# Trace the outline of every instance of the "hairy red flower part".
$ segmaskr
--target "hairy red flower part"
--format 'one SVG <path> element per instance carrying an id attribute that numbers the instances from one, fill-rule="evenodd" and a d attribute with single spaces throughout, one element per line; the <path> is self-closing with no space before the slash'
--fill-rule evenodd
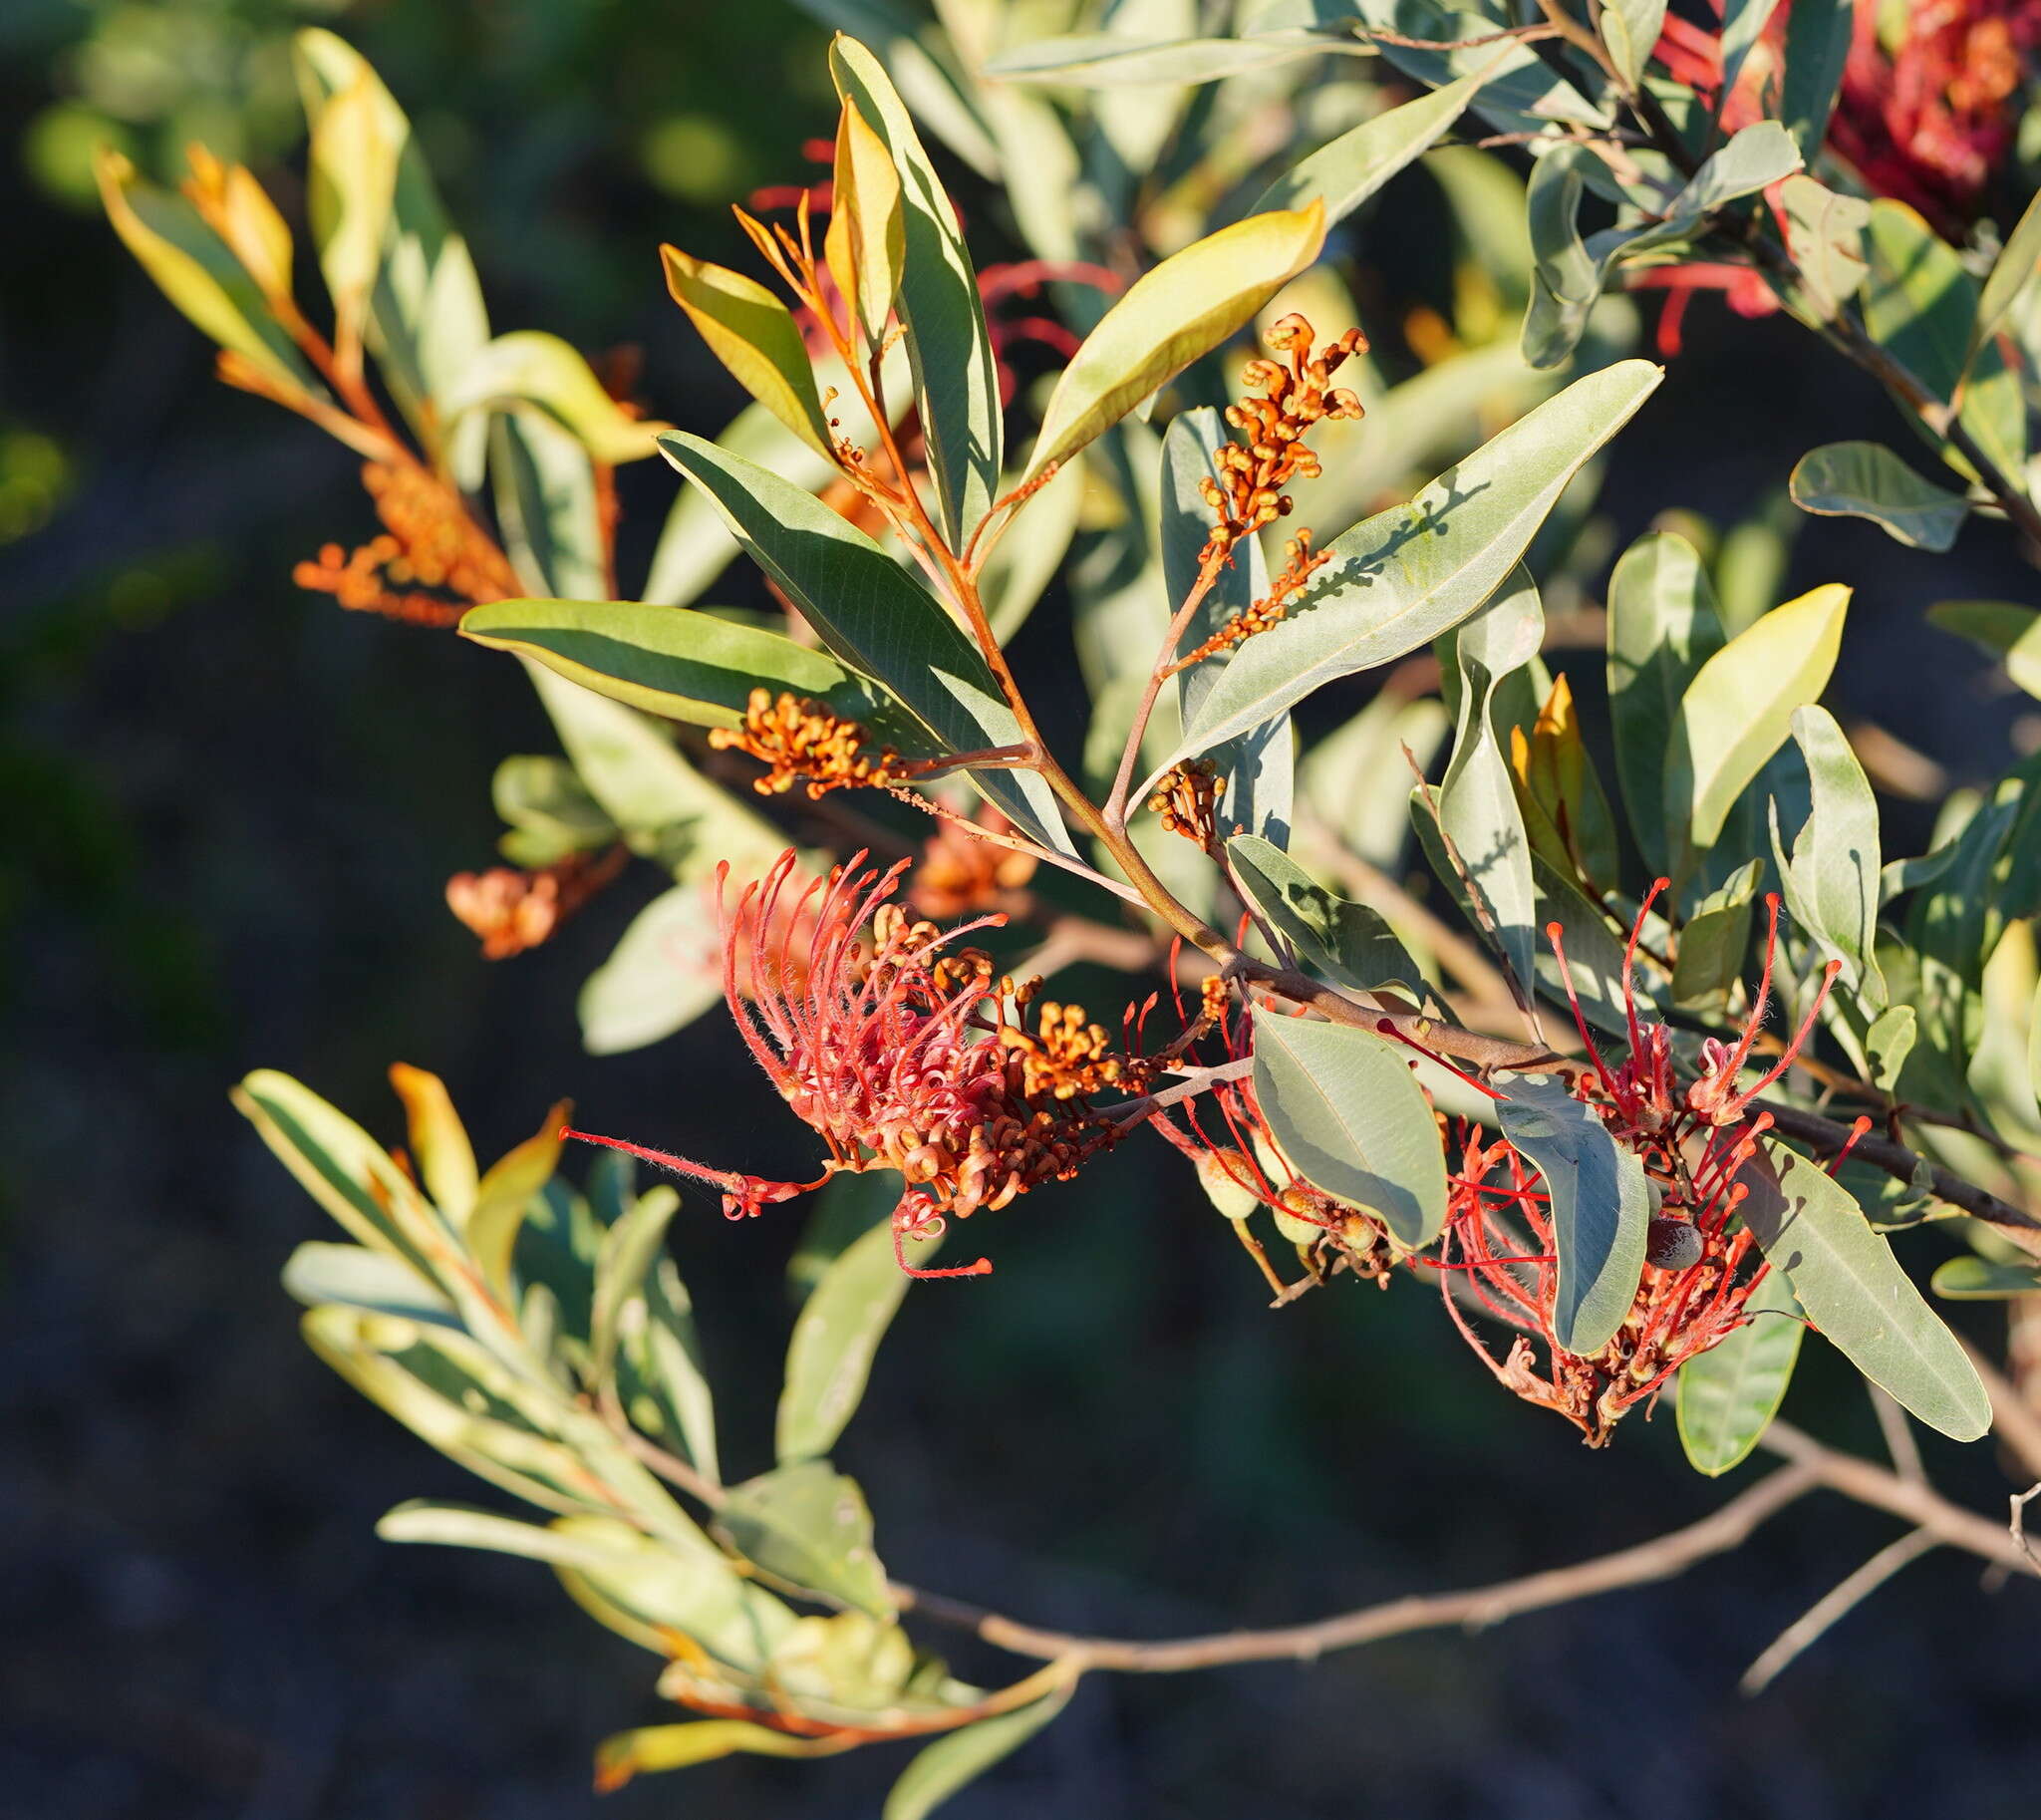
<path id="1" fill-rule="evenodd" d="M 892 901 L 912 862 L 875 872 L 858 856 L 819 879 L 801 881 L 792 849 L 730 906 L 719 891 L 726 999 L 749 1051 L 794 1112 L 823 1138 L 830 1152 L 815 1182 L 783 1183 L 722 1171 L 614 1139 L 571 1133 L 723 1187 L 726 1213 L 738 1218 L 821 1185 L 839 1170 L 896 1169 L 908 1184 L 891 1221 L 903 1270 L 928 1278 L 985 1274 L 991 1263 L 924 1271 L 906 1263 L 905 1243 L 941 1235 L 949 1218 L 1002 1207 L 1044 1181 L 1065 1178 L 1124 1134 L 1125 1126 L 1092 1110 L 1089 1093 L 1104 1085 L 1141 1088 L 1154 1064 L 1107 1055 L 1103 1037 L 1078 1008 L 1044 1007 L 1039 1036 L 1017 1022 L 1033 992 L 995 979 L 987 956 L 954 946 L 959 936 L 1005 920 L 987 915 L 945 931 L 913 919 Z"/>
<path id="2" fill-rule="evenodd" d="M 1559 1264 L 1547 1199 L 1537 1169 L 1505 1139 L 1485 1144 L 1472 1128 L 1463 1129 L 1438 1264 L 1447 1306 L 1464 1337 L 1503 1383 L 1525 1399 L 1560 1412 L 1600 1447 L 1625 1409 L 1653 1396 L 1679 1365 L 1719 1344 L 1749 1319 L 1745 1305 L 1767 1269 L 1749 1231 L 1733 1217 L 1748 1191 L 1738 1178 L 1773 1121 L 1769 1112 L 1751 1113 L 1754 1098 L 1790 1067 L 1809 1038 L 1841 964 L 1829 962 L 1805 1019 L 1767 1071 L 1746 1085 L 1741 1076 L 1768 1011 L 1777 955 L 1779 899 L 1770 894 L 1763 974 L 1749 1014 L 1734 1043 L 1703 1042 L 1700 1077 L 1683 1087 L 1676 1081 L 1668 1029 L 1639 1015 L 1633 981 L 1635 959 L 1651 905 L 1668 882 L 1659 878 L 1644 895 L 1625 952 L 1624 999 L 1627 1052 L 1614 1065 L 1605 1059 L 1580 1008 L 1558 923 L 1547 928 L 1590 1066 L 1572 1081 L 1573 1095 L 1596 1110 L 1615 1140 L 1638 1158 L 1654 1198 L 1645 1266 L 1633 1304 L 1613 1339 L 1593 1356 L 1569 1352 L 1554 1331 Z M 1464 1317 L 1463 1300 L 1519 1331 L 1505 1360 L 1498 1363 Z"/>

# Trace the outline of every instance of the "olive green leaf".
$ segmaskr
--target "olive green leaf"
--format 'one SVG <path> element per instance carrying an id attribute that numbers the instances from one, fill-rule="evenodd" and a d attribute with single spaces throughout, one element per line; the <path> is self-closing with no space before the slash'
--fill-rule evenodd
<path id="1" fill-rule="evenodd" d="M 873 1519 L 858 1484 L 820 1458 L 789 1463 L 731 1488 L 717 1517 L 738 1552 L 772 1579 L 806 1594 L 820 1594 L 886 1621 L 894 1615 L 884 1571 L 873 1546 Z"/>
<path id="2" fill-rule="evenodd" d="M 1806 1327 L 1785 1272 L 1772 1267 L 1759 1282 L 1744 1307 L 1751 1319 L 1714 1347 L 1682 1364 L 1677 1375 L 1677 1428 L 1687 1460 L 1698 1471 L 1712 1477 L 1728 1472 L 1750 1454 L 1781 1405 L 1799 1355 Z"/>
<path id="3" fill-rule="evenodd" d="M 1661 32 L 1666 10 L 1666 0 L 1610 0 L 1601 10 L 1600 24 L 1603 40 L 1619 75 L 1633 88 L 1639 85 Z"/>
<path id="4" fill-rule="evenodd" d="M 1969 509 L 1963 497 L 1925 480 L 1883 445 L 1859 441 L 1822 446 L 1803 455 L 1792 470 L 1788 488 L 1795 504 L 1814 515 L 1862 517 L 1878 524 L 1899 543 L 1938 552 L 1951 548 Z"/>
<path id="5" fill-rule="evenodd" d="M 1063 1710 L 1076 1686 L 1077 1675 L 1074 1671 L 1050 1691 L 1030 1703 L 951 1731 L 923 1748 L 910 1762 L 887 1795 L 880 1820 L 921 1820 L 1019 1748 Z"/>
<path id="6" fill-rule="evenodd" d="M 1811 1322 L 1861 1370 L 1924 1423 L 1959 1440 L 1975 1440 L 1989 1429 L 1992 1412 L 1983 1385 L 1956 1338 L 1927 1305 L 1849 1192 L 1808 1159 L 1779 1146 L 1761 1151 L 1739 1178 L 1751 1189 L 1739 1211 L 1773 1264 L 1783 1270 Z"/>
<path id="7" fill-rule="evenodd" d="M 783 588 L 838 658 L 884 684 L 952 753 L 1019 744 L 1021 731 L 983 658 L 937 601 L 874 542 L 819 500 L 766 470 L 683 432 L 659 440 L 667 458 L 711 496 L 750 556 Z M 1028 832 L 1065 852 L 1072 852 L 1048 783 L 1032 772 L 990 770 L 973 774 L 978 787 Z"/>
<path id="8" fill-rule="evenodd" d="M 1003 465 L 1003 416 L 998 377 L 976 274 L 956 212 L 917 135 L 912 118 L 877 57 L 854 38 L 839 33 L 829 49 L 830 70 L 840 101 L 851 104 L 889 150 L 900 180 L 904 254 L 895 306 L 904 326 L 918 414 L 925 437 L 942 529 L 954 548 L 961 548 L 992 504 Z"/>
<path id="9" fill-rule="evenodd" d="M 1324 208 L 1315 198 L 1301 210 L 1280 210 L 1252 216 L 1195 242 L 1139 278 L 1111 307 L 1062 372 L 1044 410 L 1039 434 L 1023 477 L 1032 478 L 1081 450 L 1177 373 L 1240 330 L 1287 281 L 1313 262 L 1323 242 Z"/>
<path id="10" fill-rule="evenodd" d="M 1834 668 L 1852 590 L 1840 584 L 1826 584 L 1766 614 L 1704 661 L 1685 690 L 1671 729 L 1663 806 L 1672 826 L 1684 828 L 1694 850 L 1713 845 L 1738 798 L 1790 734 L 1793 711 L 1820 698 Z"/>
<path id="11" fill-rule="evenodd" d="M 1407 1063 L 1405 1051 L 1381 1038 L 1350 1027 L 1282 1017 L 1257 1007 L 1253 1012 L 1255 1092 L 1275 1138 L 1294 1168 L 1324 1192 L 1378 1216 L 1398 1243 L 1413 1250 L 1433 1241 L 1444 1223 L 1447 1195 L 1445 1166 L 1431 1110 Z"/>
<path id="12" fill-rule="evenodd" d="M 438 403 L 449 423 L 482 408 L 507 409 L 521 405 L 532 406 L 577 438 L 593 459 L 606 464 L 626 463 L 655 454 L 655 436 L 669 427 L 656 420 L 634 420 L 609 396 L 584 358 L 568 342 L 540 331 L 518 331 L 496 337 L 479 351 Z"/>
<path id="13" fill-rule="evenodd" d="M 700 877 L 676 884 L 652 899 L 633 919 L 606 960 L 588 976 L 578 997 L 577 1010 L 584 1047 L 591 1056 L 619 1054 L 656 1044 L 723 1002 L 722 955 L 713 887 Z"/>
<path id="14" fill-rule="evenodd" d="M 890 1217 L 871 1226 L 828 1265 L 802 1307 L 791 1336 L 777 1415 L 776 1452 L 782 1465 L 821 1457 L 833 1446 L 861 1399 L 879 1344 L 903 1300 L 911 1279 L 898 1267 Z M 909 1242 L 904 1251 L 911 1263 L 924 1264 L 940 1241 Z M 827 1192 L 837 1195 L 857 1192 L 865 1183 L 839 1179 Z"/>
<path id="15" fill-rule="evenodd" d="M 1856 9 L 1851 0 L 1800 0 L 1789 10 L 1778 113 L 1805 157 L 1812 159 L 1823 144 L 1851 46 Z"/>
<path id="16" fill-rule="evenodd" d="M 1661 380 L 1662 370 L 1643 361 L 1625 361 L 1577 381 L 1422 489 L 1411 501 L 1365 520 L 1327 546 L 1330 560 L 1299 597 L 1287 619 L 1241 645 L 1195 713 L 1172 762 L 1262 725 L 1331 680 L 1405 656 L 1471 614 L 1506 580 L 1573 475 L 1624 424 Z"/>
<path id="17" fill-rule="evenodd" d="M 851 101 L 843 104 L 834 155 L 831 217 L 825 240 L 825 256 L 840 291 L 854 301 L 868 344 L 879 346 L 901 281 L 905 254 L 905 225 L 900 177 L 887 148 Z"/>
<path id="18" fill-rule="evenodd" d="M 1257 910 L 1298 950 L 1307 964 L 1333 982 L 1366 992 L 1385 985 L 1401 986 L 1421 998 L 1427 990 L 1421 971 L 1381 915 L 1369 907 L 1346 900 L 1322 886 L 1278 846 L 1254 834 L 1241 834 L 1228 841 L 1227 854 L 1233 873 Z"/>
<path id="19" fill-rule="evenodd" d="M 1596 1354 L 1613 1338 L 1635 1299 L 1644 1261 L 1651 1200 L 1641 1164 L 1634 1153 L 1618 1145 L 1594 1109 L 1547 1075 L 1498 1075 L 1497 1084 L 1510 1095 L 1496 1105 L 1503 1133 L 1539 1170 L 1548 1192 L 1559 1275 L 1552 1318 L 1554 1337 L 1569 1353 Z"/>
<path id="20" fill-rule="evenodd" d="M 1254 204 L 1255 212 L 1301 209 L 1314 200 L 1322 204 L 1326 229 L 1355 210 L 1394 176 L 1437 143 L 1459 119 L 1483 84 L 1484 76 L 1476 73 L 1382 112 L 1342 134 L 1299 162 L 1271 184 Z"/>
<path id="21" fill-rule="evenodd" d="M 823 455 L 829 455 L 833 439 L 817 393 L 808 353 L 788 307 L 770 290 L 741 273 L 691 256 L 672 245 L 662 245 L 661 254 L 670 292 L 720 361 L 779 422 Z"/>
<path id="22" fill-rule="evenodd" d="M 2041 1292 L 2041 1272 L 2031 1265 L 1994 1262 L 1972 1254 L 1945 1260 L 1932 1275 L 1929 1286 L 1935 1295 L 1948 1300 L 1999 1300 Z"/>
<path id="23" fill-rule="evenodd" d="M 1881 866 L 1878 808 L 1871 784 L 1839 724 L 1817 704 L 1796 709 L 1791 719 L 1792 733 L 1805 761 L 1812 786 L 1812 812 L 1796 836 L 1789 860 L 1780 841 L 1776 801 L 1769 805 L 1773 847 L 1788 908 L 1796 923 L 1814 939 L 1823 953 L 1843 963 L 1842 980 L 1850 989 L 1871 993 L 1873 1011 L 1884 1001 L 1875 959 Z"/>
<path id="24" fill-rule="evenodd" d="M 1869 271 L 1863 237 L 1871 218 L 1871 205 L 1865 199 L 1832 190 L 1803 172 L 1788 176 L 1780 187 L 1780 212 L 1799 283 L 1789 301 L 1802 305 L 1819 324 L 1834 321 L 1844 306 L 1860 290 Z"/>

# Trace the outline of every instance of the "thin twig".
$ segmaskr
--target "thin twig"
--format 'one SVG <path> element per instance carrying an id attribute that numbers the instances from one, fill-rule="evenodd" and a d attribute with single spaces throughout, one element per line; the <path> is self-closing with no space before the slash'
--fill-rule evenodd
<path id="1" fill-rule="evenodd" d="M 1325 1654 L 1416 1631 L 1456 1627 L 1479 1630 L 1518 1615 L 1624 1587 L 1671 1578 L 1702 1559 L 1737 1547 L 1766 1519 L 1814 1487 L 1820 1475 L 1810 1466 L 1794 1465 L 1773 1473 L 1695 1524 L 1587 1562 L 1453 1594 L 1404 1596 L 1321 1621 L 1283 1629 L 1235 1632 L 1157 1643 L 1079 1636 L 1037 1629 L 956 1602 L 902 1588 L 905 1609 L 971 1631 L 999 1648 L 1030 1657 L 1073 1661 L 1084 1668 L 1140 1672 L 1174 1672 L 1249 1662 L 1312 1661 Z"/>
<path id="2" fill-rule="evenodd" d="M 2037 1573 L 2041 1573 L 2041 1555 L 2037 1555 L 2025 1532 L 2025 1506 L 2041 1494 L 2041 1480 L 2023 1492 L 2011 1494 L 2009 1498 L 2009 1533 L 2028 1561 L 2033 1564 Z"/>
<path id="3" fill-rule="evenodd" d="M 1914 1483 L 1926 1483 L 1926 1476 L 1916 1441 L 1904 1412 L 1894 1397 L 1880 1385 L 1867 1379 L 1866 1384 L 1892 1460 L 1900 1476 Z"/>
<path id="4" fill-rule="evenodd" d="M 1881 1550 L 1812 1607 L 1757 1658 L 1739 1680 L 1739 1690 L 1747 1696 L 1757 1695 L 1809 1647 L 1859 1603 L 1906 1565 L 1939 1545 L 1939 1539 L 1927 1528 L 1916 1528 Z"/>

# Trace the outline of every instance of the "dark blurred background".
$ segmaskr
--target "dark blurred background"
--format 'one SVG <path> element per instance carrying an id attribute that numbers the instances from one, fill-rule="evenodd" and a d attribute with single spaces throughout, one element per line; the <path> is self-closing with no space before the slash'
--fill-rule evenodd
<path id="1" fill-rule="evenodd" d="M 231 1079 L 276 1064 L 396 1138 L 384 1067 L 400 1057 L 444 1073 L 488 1157 L 568 1092 L 597 1126 L 757 1167 L 788 1131 L 716 1016 L 651 1051 L 593 1061 L 577 1045 L 573 993 L 657 883 L 644 868 L 544 951 L 489 967 L 441 906 L 443 878 L 491 857 L 493 762 L 554 742 L 515 667 L 450 638 L 347 615 L 289 585 L 294 560 L 371 528 L 350 456 L 293 419 L 210 381 L 208 352 L 121 251 L 89 195 L 89 148 L 108 137 L 163 177 L 190 137 L 244 157 L 294 207 L 299 136 L 287 33 L 326 22 L 361 45 L 414 114 L 503 327 L 548 327 L 589 351 L 642 344 L 647 402 L 687 428 L 713 432 L 739 402 L 662 295 L 656 241 L 731 253 L 727 199 L 810 172 L 801 144 L 832 129 L 818 28 L 782 1 L 459 0 L 404 5 L 321 0 L 5 0 L 0 41 L 0 917 L 5 933 L 0 1258 L 0 1811 L 30 1820 L 565 1820 L 566 1815 L 872 1816 L 901 1756 L 886 1750 L 808 1766 L 740 1759 L 592 1796 L 588 1753 L 605 1731 L 661 1718 L 652 1660 L 590 1623 L 529 1563 L 378 1544 L 372 1522 L 403 1496 L 468 1497 L 472 1483 L 346 1388 L 305 1351 L 275 1273 L 299 1240 L 335 1235 L 225 1102 Z M 841 1457 L 871 1487 L 887 1562 L 902 1577 L 1044 1624 L 1148 1636 L 1305 1618 L 1405 1590 L 1447 1589 L 1578 1559 L 1694 1518 L 1726 1496 L 1683 1466 L 1668 1412 L 1594 1456 L 1557 1419 L 1512 1406 L 1420 1296 L 1337 1285 L 1277 1316 L 1177 1159 L 1141 1147 L 999 1218 L 993 1281 L 913 1293 Z M 1756 1703 L 1733 1683 L 1772 1636 L 1893 1533 L 1887 1520 L 1816 1498 L 1683 1580 L 1463 1635 L 1420 1636 L 1306 1668 L 1088 1683 L 1062 1721 L 952 1809 L 961 1819 L 1288 1816 L 2032 1816 L 2041 1782 L 2041 1609 L 2030 1586 L 1983 1592 L 1968 1559 L 1930 1557 L 1849 1619 Z M 1809 444 L 1893 429 L 1884 403 L 1782 320 L 1745 324 L 1702 302 L 1669 382 L 1619 444 L 1604 506 L 1622 541 L 1673 505 L 1730 520 L 1764 505 Z M 2032 597 L 1999 529 L 1978 525 L 1949 559 L 1905 552 L 1863 524 L 1805 527 L 1786 587 L 1841 578 L 1860 589 L 1837 696 L 1924 753 L 1951 785 L 1991 775 L 2035 730 L 1920 610 L 1940 595 Z M 766 1465 L 796 1219 L 729 1228 L 708 1211 L 674 1235 L 706 1332 L 733 1473 Z M 1790 1412 L 1847 1444 L 1878 1445 L 1860 1390 L 1811 1344 Z M 625 572 L 639 569 L 673 484 L 649 462 L 627 473 Z M 1927 1446 L 1950 1491 L 1991 1512 L 2006 1492 L 1987 1449 Z M 1352 243 L 1387 274 L 1423 224 L 1392 202 Z M 1072 671 L 1053 597 L 1021 653 L 1045 691 Z M 1895 804 L 1892 848 L 1917 851 L 1934 804 Z M 1987 1344 L 2001 1320 L 1989 1307 L 1957 1314 Z"/>

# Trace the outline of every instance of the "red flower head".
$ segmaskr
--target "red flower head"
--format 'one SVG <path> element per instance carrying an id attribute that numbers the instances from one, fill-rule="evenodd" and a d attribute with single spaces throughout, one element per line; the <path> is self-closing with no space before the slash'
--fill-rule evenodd
<path id="1" fill-rule="evenodd" d="M 572 1133 L 724 1187 L 725 1213 L 738 1218 L 821 1185 L 838 1170 L 893 1169 L 908 1183 L 892 1218 L 896 1245 L 940 1235 L 948 1218 L 1001 1207 L 1043 1181 L 1065 1178 L 1121 1135 L 1121 1127 L 1092 1111 L 1088 1096 L 1105 1088 L 1140 1087 L 1153 1064 L 1111 1054 L 1104 1034 L 1073 1007 L 1043 1005 L 1035 1035 L 1009 1017 L 1032 1000 L 1032 990 L 994 980 L 991 960 L 977 950 L 952 948 L 958 935 L 1005 920 L 987 915 L 946 932 L 912 918 L 891 901 L 911 861 L 880 873 L 864 868 L 862 854 L 820 879 L 800 883 L 791 849 L 729 909 L 719 893 L 726 997 L 746 1045 L 790 1107 L 826 1141 L 830 1155 L 816 1181 L 796 1184 L 720 1171 L 614 1139 Z M 992 1268 L 987 1261 L 945 1270 L 913 1270 L 900 1250 L 902 1266 L 916 1276 L 979 1275 Z"/>
<path id="2" fill-rule="evenodd" d="M 1746 1117 L 1754 1096 L 1786 1070 L 1807 1040 L 1839 966 L 1831 961 L 1806 1020 L 1767 1073 L 1746 1087 L 1738 1077 L 1765 1019 L 1776 953 L 1779 899 L 1771 895 L 1764 973 L 1750 1016 L 1734 1047 L 1707 1040 L 1700 1078 L 1682 1089 L 1675 1082 L 1666 1027 L 1638 1018 L 1629 965 L 1624 968 L 1629 1055 L 1613 1069 L 1603 1059 L 1566 977 L 1577 1025 L 1594 1066 L 1572 1081 L 1573 1095 L 1597 1111 L 1613 1137 L 1640 1160 L 1653 1201 L 1644 1269 L 1632 1306 L 1609 1344 L 1591 1356 L 1569 1352 L 1553 1331 L 1559 1274 L 1549 1201 L 1537 1170 L 1505 1138 L 1486 1144 L 1473 1128 L 1464 1128 L 1439 1263 L 1447 1308 L 1466 1339 L 1506 1387 L 1574 1422 L 1593 1447 L 1603 1445 L 1624 1410 L 1655 1395 L 1678 1365 L 1719 1344 L 1749 1319 L 1745 1305 L 1768 1267 L 1734 1213 L 1748 1191 L 1738 1178 L 1772 1121 L 1769 1112 Z M 1500 1365 L 1466 1321 L 1456 1289 L 1487 1313 L 1519 1331 Z M 1632 965 L 1650 903 L 1667 882 L 1660 879 L 1644 897 L 1625 958 Z M 1567 975 L 1561 930 L 1554 924 L 1548 931 Z"/>

